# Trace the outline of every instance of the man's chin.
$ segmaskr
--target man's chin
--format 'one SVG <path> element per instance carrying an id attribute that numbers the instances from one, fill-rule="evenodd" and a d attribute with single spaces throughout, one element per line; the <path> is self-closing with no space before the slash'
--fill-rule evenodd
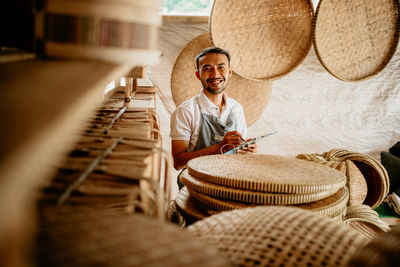
<path id="1" fill-rule="evenodd" d="M 209 93 L 216 94 L 216 95 L 222 93 L 225 89 L 225 87 L 221 88 L 223 87 L 219 88 L 215 88 L 207 87 L 206 89 Z"/>

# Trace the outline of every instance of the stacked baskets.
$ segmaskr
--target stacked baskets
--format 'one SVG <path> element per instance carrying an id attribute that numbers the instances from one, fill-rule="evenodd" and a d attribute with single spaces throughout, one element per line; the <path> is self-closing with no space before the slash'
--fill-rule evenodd
<path id="1" fill-rule="evenodd" d="M 176 201 L 177 206 L 188 224 L 218 212 L 262 205 L 287 205 L 310 210 L 316 213 L 332 218 L 341 218 L 345 212 L 348 199 L 348 192 L 345 187 L 346 179 L 342 173 L 322 165 L 287 157 L 264 155 L 238 155 L 214 155 L 197 158 L 189 161 L 187 170 L 183 171 L 180 178 L 186 187 L 179 192 Z"/>

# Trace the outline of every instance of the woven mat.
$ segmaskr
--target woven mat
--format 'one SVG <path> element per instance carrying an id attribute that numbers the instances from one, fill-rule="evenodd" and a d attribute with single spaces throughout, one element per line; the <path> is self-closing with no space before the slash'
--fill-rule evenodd
<path id="1" fill-rule="evenodd" d="M 220 257 L 215 249 L 196 239 L 188 233 L 180 231 L 175 225 L 164 223 L 154 219 L 140 215 L 129 215 L 108 211 L 101 211 L 90 208 L 85 209 L 75 206 L 59 206 L 57 207 L 48 207 L 41 210 L 41 220 L 37 244 L 37 260 L 38 266 L 189 266 L 227 266 L 225 260 Z"/>
<path id="2" fill-rule="evenodd" d="M 196 95 L 199 94 L 200 90 L 202 87 L 200 82 L 195 75 L 196 70 L 195 57 L 202 49 L 209 47 L 213 45 L 208 33 L 203 33 L 190 42 L 183 48 L 175 62 L 171 76 L 171 91 L 174 102 L 176 106 Z M 254 81 L 243 78 L 233 72 L 229 80 L 229 84 L 225 90 L 228 96 L 239 102 L 243 107 L 248 128 L 259 118 L 265 109 L 269 101 L 272 90 L 272 81 Z"/>
<path id="3" fill-rule="evenodd" d="M 182 183 L 186 185 L 190 189 L 213 197 L 251 204 L 274 205 L 287 205 L 308 203 L 320 200 L 328 197 L 334 194 L 338 189 L 330 191 L 325 191 L 321 192 L 304 194 L 268 193 L 256 191 L 237 189 L 206 182 L 196 178 L 188 173 L 188 170 L 184 170 L 180 176 Z"/>
<path id="4" fill-rule="evenodd" d="M 312 162 L 286 157 L 267 155 L 255 154 L 239 155 L 213 155 L 196 158 L 189 161 L 188 166 L 189 173 L 193 176 L 201 180 L 216 184 L 223 185 L 235 188 L 263 192 L 269 192 L 309 194 L 313 193 L 331 191 L 335 192 L 340 188 L 344 186 L 346 182 L 346 177 L 337 171 L 322 165 Z"/>
<path id="5" fill-rule="evenodd" d="M 312 44 L 312 30 L 313 8 L 310 0 L 301 0 L 283 1 L 279 0 L 259 1 L 249 0 L 245 1 L 215 0 L 210 19 L 210 30 L 214 44 L 227 50 L 231 53 L 233 70 L 241 76 L 251 79 L 268 79 L 280 77 L 288 73 L 304 60 Z"/>
<path id="6" fill-rule="evenodd" d="M 399 32 L 399 17 L 397 7 L 398 1 L 390 0 L 382 0 L 378 1 L 364 0 L 353 1 L 343 0 L 320 0 L 316 12 L 315 25 L 313 29 L 313 37 L 314 47 L 321 64 L 334 76 L 339 79 L 346 81 L 357 81 L 365 79 L 374 75 L 381 71 L 388 63 L 393 55 L 397 47 Z"/>
<path id="7" fill-rule="evenodd" d="M 268 206 L 235 210 L 211 216 L 188 227 L 188 231 L 203 239 L 207 243 L 215 246 L 235 264 L 243 266 L 345 266 L 355 252 L 364 246 L 369 241 L 364 236 L 348 228 L 329 219 L 301 209 L 286 207 L 276 207 Z"/>

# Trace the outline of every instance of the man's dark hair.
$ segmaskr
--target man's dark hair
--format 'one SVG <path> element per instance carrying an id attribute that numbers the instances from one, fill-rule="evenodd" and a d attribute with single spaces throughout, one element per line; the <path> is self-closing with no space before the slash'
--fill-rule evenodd
<path id="1" fill-rule="evenodd" d="M 222 54 L 226 56 L 228 60 L 228 63 L 230 63 L 230 55 L 227 51 L 222 49 L 218 47 L 209 47 L 202 50 L 202 51 L 197 54 L 196 59 L 195 57 L 197 70 L 198 72 L 199 68 L 199 59 L 207 54 L 212 53 Z"/>

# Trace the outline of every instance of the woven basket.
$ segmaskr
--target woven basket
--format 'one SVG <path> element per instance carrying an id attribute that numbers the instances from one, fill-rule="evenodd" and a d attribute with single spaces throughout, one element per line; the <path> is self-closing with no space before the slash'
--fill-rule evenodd
<path id="1" fill-rule="evenodd" d="M 195 38 L 183 48 L 175 62 L 171 76 L 171 91 L 174 102 L 176 106 L 196 95 L 199 94 L 202 85 L 195 75 L 196 69 L 195 57 L 202 49 L 213 46 L 208 33 L 203 33 Z M 272 90 L 272 81 L 252 81 L 241 77 L 234 72 L 229 79 L 229 84 L 225 90 L 228 96 L 239 102 L 243 107 L 246 119 L 247 126 L 249 127 L 261 116 L 269 101 Z"/>
<path id="2" fill-rule="evenodd" d="M 245 1 L 215 0 L 210 18 L 210 30 L 214 44 L 229 51 L 232 56 L 232 68 L 238 75 L 251 79 L 268 79 L 280 77 L 288 73 L 303 61 L 308 53 L 312 43 L 312 30 L 313 8 L 310 0 L 301 0 L 283 1 L 279 0 L 259 1 L 249 0 Z"/>
<path id="3" fill-rule="evenodd" d="M 337 78 L 346 81 L 359 81 L 370 77 L 380 72 L 388 63 L 396 50 L 399 34 L 398 0 L 382 0 L 378 1 L 362 0 L 355 1 L 341 0 L 320 0 L 316 12 L 313 30 L 313 40 L 316 53 L 321 63 L 327 71 Z"/>
<path id="4" fill-rule="evenodd" d="M 49 56 L 73 58 L 86 58 L 95 59 L 117 63 L 125 63 L 141 65 L 148 64 L 154 64 L 158 62 L 159 53 L 156 49 L 157 45 L 158 28 L 161 23 L 159 13 L 160 1 L 156 0 L 143 1 L 139 0 L 126 1 L 122 0 L 107 1 L 97 0 L 47 0 L 43 11 L 37 13 L 37 25 L 36 38 L 44 43 L 44 53 Z"/>
<path id="5" fill-rule="evenodd" d="M 345 266 L 355 252 L 363 247 L 367 240 L 363 235 L 349 229 L 345 226 L 336 223 L 329 219 L 301 209 L 286 207 L 273 207 L 269 206 L 243 209 L 226 212 L 211 216 L 188 227 L 187 230 L 199 237 L 209 244 L 218 247 L 220 251 L 236 265 L 245 266 Z"/>
<path id="6" fill-rule="evenodd" d="M 333 159 L 341 161 L 350 160 L 355 164 L 360 171 L 364 177 L 366 181 L 368 189 L 367 195 L 363 203 L 364 204 L 368 205 L 373 209 L 380 205 L 388 193 L 389 191 L 389 178 L 386 170 L 380 162 L 369 156 L 360 153 L 352 152 L 347 150 L 341 149 L 334 149 L 321 155 L 328 159 Z"/>
<path id="7" fill-rule="evenodd" d="M 344 186 L 346 182 L 346 177 L 339 172 L 318 164 L 297 159 L 286 157 L 256 154 L 239 155 L 213 155 L 201 157 L 193 159 L 188 162 L 188 172 L 196 178 L 207 182 L 239 189 L 250 190 L 261 192 L 266 192 L 292 194 L 308 194 L 326 192 L 335 192 L 340 188 Z"/>
<path id="8" fill-rule="evenodd" d="M 309 203 L 323 199 L 335 194 L 338 189 L 313 193 L 304 194 L 294 193 L 268 193 L 256 191 L 239 189 L 219 185 L 202 181 L 189 174 L 187 170 L 184 170 L 180 176 L 182 183 L 190 189 L 213 197 L 251 204 L 270 205 L 288 205 Z"/>
<path id="9" fill-rule="evenodd" d="M 227 266 L 226 261 L 219 256 L 216 250 L 194 238 L 188 233 L 182 232 L 176 226 L 158 221 L 144 216 L 136 215 L 123 215 L 123 214 L 73 206 L 41 207 L 41 217 L 38 237 L 36 258 L 38 266 L 189 266 Z"/>
<path id="10" fill-rule="evenodd" d="M 383 233 L 377 236 L 362 249 L 355 252 L 352 258 L 349 263 L 349 266 L 360 267 L 370 267 L 374 266 L 387 267 L 394 267 L 399 265 L 400 259 L 400 226 L 395 226 L 392 230 L 386 233 Z"/>

